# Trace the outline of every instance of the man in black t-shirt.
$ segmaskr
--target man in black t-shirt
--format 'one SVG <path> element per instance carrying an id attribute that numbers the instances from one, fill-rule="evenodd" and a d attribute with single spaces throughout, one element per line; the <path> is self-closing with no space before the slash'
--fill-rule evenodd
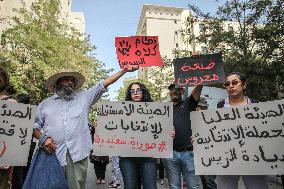
<path id="1" fill-rule="evenodd" d="M 190 139 L 192 133 L 191 129 L 190 112 L 195 110 L 198 104 L 202 88 L 202 86 L 198 86 L 194 87 L 190 96 L 183 100 L 182 101 L 182 96 L 184 93 L 184 88 L 176 88 L 175 84 L 171 84 L 168 88 L 170 97 L 173 104 L 173 125 L 175 132 L 175 136 L 173 142 L 173 158 L 164 159 L 165 168 L 169 182 L 170 189 L 177 189 L 181 188 L 181 175 L 186 182 L 189 189 L 199 189 L 200 185 L 199 176 L 195 175 L 194 165 L 193 148 Z"/>

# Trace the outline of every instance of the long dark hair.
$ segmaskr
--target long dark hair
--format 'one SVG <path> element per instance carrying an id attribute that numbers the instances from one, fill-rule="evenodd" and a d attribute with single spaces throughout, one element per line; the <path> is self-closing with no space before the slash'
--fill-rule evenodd
<path id="1" fill-rule="evenodd" d="M 228 74 L 227 77 L 233 75 L 237 75 L 239 78 L 243 83 L 243 86 L 245 84 L 247 79 L 245 75 L 239 72 L 232 72 Z"/>
<path id="2" fill-rule="evenodd" d="M 125 101 L 132 101 L 131 95 L 130 92 L 132 85 L 136 84 L 139 85 L 140 89 L 141 87 L 142 93 L 142 98 L 141 102 L 151 102 L 153 101 L 150 94 L 149 90 L 147 88 L 143 83 L 139 82 L 133 82 L 135 83 L 131 83 L 128 87 L 126 91 L 125 97 Z"/>
<path id="3" fill-rule="evenodd" d="M 0 76 L 3 80 L 4 81 L 3 86 L 0 86 L 0 92 L 2 92 L 6 90 L 6 89 L 9 85 L 9 76 L 7 72 L 4 68 L 0 68 Z"/>

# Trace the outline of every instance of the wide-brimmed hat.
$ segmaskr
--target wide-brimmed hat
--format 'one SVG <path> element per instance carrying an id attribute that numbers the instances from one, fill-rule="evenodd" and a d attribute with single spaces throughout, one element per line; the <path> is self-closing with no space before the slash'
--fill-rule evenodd
<path id="1" fill-rule="evenodd" d="M 210 105 L 208 104 L 206 99 L 204 97 L 200 97 L 200 99 L 198 103 L 198 106 L 207 107 Z"/>
<path id="2" fill-rule="evenodd" d="M 61 78 L 64 77 L 68 77 L 70 76 L 75 78 L 75 88 L 76 90 L 81 88 L 83 85 L 85 81 L 85 78 L 81 73 L 77 72 L 63 71 L 65 72 L 60 72 L 53 75 L 48 78 L 46 82 L 46 88 L 50 91 L 54 91 L 56 86 L 57 81 Z"/>

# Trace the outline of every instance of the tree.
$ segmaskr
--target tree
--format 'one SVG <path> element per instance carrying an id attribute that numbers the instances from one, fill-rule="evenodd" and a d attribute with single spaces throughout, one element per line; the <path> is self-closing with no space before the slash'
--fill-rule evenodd
<path id="1" fill-rule="evenodd" d="M 156 89 L 155 94 L 157 95 L 156 100 L 159 101 L 163 101 L 167 99 L 168 97 L 168 86 L 172 83 L 174 82 L 174 77 L 172 61 L 165 56 L 164 58 L 163 56 L 164 67 L 157 67 L 148 69 L 148 77 L 155 85 Z"/>
<path id="2" fill-rule="evenodd" d="M 249 76 L 247 91 L 248 95 L 263 101 L 276 99 L 279 92 L 284 82 L 284 66 L 283 62 L 284 48 L 284 2 L 281 0 L 259 0 L 261 1 L 247 0 L 240 1 L 236 0 L 229 0 L 219 7 L 215 16 L 208 13 L 204 13 L 197 7 L 190 5 L 190 8 L 195 14 L 188 17 L 185 23 L 185 27 L 180 31 L 183 41 L 198 44 L 206 44 L 210 53 L 222 50 L 225 67 L 225 72 L 239 71 Z M 188 33 L 188 29 L 193 27 L 198 23 L 203 25 L 199 37 Z"/>
<path id="3" fill-rule="evenodd" d="M 28 8 L 24 3 L 22 8 L 14 10 L 17 16 L 5 18 L 2 21 L 10 24 L 10 27 L 3 31 L 1 38 L 1 51 L 0 56 L 1 62 L 1 66 L 5 67 L 11 74 L 11 82 L 19 93 L 26 93 L 32 96 L 33 102 L 39 102 L 48 95 L 45 89 L 45 80 L 51 75 L 63 69 L 80 71 L 87 80 L 87 85 L 105 77 L 110 72 L 102 67 L 105 66 L 90 54 L 95 48 L 90 42 L 89 37 L 85 38 L 80 33 L 69 26 L 66 20 L 60 17 L 60 0 L 37 0 Z"/>

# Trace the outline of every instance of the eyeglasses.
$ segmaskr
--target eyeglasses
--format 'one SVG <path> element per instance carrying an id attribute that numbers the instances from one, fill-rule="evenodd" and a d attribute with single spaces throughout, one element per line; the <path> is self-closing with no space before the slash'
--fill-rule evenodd
<path id="1" fill-rule="evenodd" d="M 226 88 L 228 87 L 232 84 L 234 86 L 241 82 L 241 81 L 234 80 L 231 82 L 226 82 L 222 85 Z"/>
<path id="2" fill-rule="evenodd" d="M 142 90 L 140 89 L 135 90 L 131 89 L 130 92 L 130 94 L 142 94 Z"/>

